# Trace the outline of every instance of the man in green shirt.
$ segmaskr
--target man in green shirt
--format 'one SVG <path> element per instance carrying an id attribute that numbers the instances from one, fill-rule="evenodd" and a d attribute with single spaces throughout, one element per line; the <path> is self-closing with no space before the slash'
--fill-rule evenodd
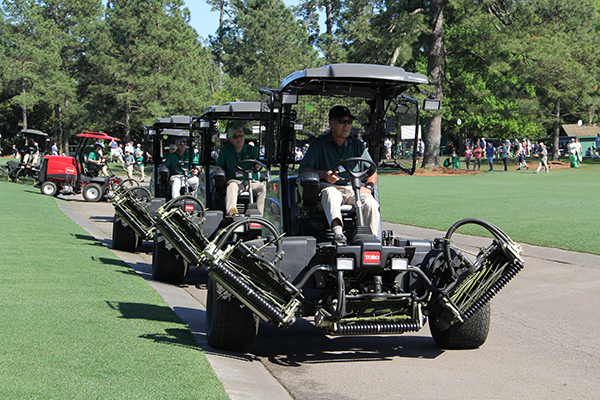
<path id="1" fill-rule="evenodd" d="M 346 243 L 346 238 L 343 233 L 343 227 L 341 211 L 341 204 L 348 204 L 356 206 L 356 201 L 351 186 L 338 184 L 339 177 L 332 169 L 342 160 L 353 157 L 360 157 L 372 160 L 364 145 L 359 139 L 349 136 L 354 118 L 348 108 L 339 105 L 332 108 L 329 112 L 329 118 L 330 132 L 319 137 L 312 142 L 299 166 L 299 174 L 310 172 L 315 172 L 319 175 L 321 182 L 321 201 L 328 221 L 334 234 L 334 241 L 338 243 Z M 363 206 L 363 212 L 366 225 L 370 227 L 372 233 L 381 239 L 381 226 L 379 204 L 372 195 L 373 188 L 377 181 L 377 172 L 367 179 L 365 186 L 360 188 L 361 199 Z M 345 175 L 344 171 L 339 175 Z"/>
<path id="2" fill-rule="evenodd" d="M 187 143 L 186 139 L 179 139 L 177 143 L 177 150 L 167 155 L 164 162 L 164 166 L 170 170 L 170 179 L 172 199 L 180 196 L 180 191 L 185 182 L 184 171 L 181 169 L 187 167 L 189 162 L 189 154 L 187 150 Z M 195 194 L 199 183 L 199 179 L 198 175 L 200 171 L 199 167 L 193 163 L 190 170 L 191 176 L 187 176 L 187 183 L 192 194 Z M 179 163 L 183 161 L 183 165 Z"/>
<path id="3" fill-rule="evenodd" d="M 237 214 L 237 199 L 239 194 L 249 190 L 249 184 L 246 176 L 235 170 L 236 164 L 242 160 L 251 159 L 256 160 L 259 156 L 259 152 L 257 147 L 246 144 L 244 140 L 244 134 L 242 128 L 230 128 L 228 135 L 229 142 L 220 151 L 216 164 L 216 169 L 224 169 L 227 181 L 226 198 L 225 197 L 227 215 L 232 215 Z M 258 209 L 262 216 L 264 209 L 264 205 L 266 197 L 266 188 L 264 184 L 259 181 L 259 174 L 254 172 L 251 183 L 254 197 Z"/>
<path id="4" fill-rule="evenodd" d="M 108 176 L 105 160 L 102 156 L 101 153 L 103 146 L 101 143 L 96 143 L 93 151 L 89 153 L 86 164 L 89 172 L 96 175 L 101 171 L 102 176 Z"/>

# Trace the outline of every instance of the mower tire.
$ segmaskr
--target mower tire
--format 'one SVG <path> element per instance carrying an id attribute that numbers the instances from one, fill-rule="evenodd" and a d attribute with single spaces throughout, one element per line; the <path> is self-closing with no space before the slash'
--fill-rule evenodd
<path id="1" fill-rule="evenodd" d="M 488 302 L 463 323 L 456 323 L 446 330 L 442 330 L 436 326 L 431 316 L 429 318 L 430 331 L 434 340 L 439 347 L 443 349 L 475 349 L 484 344 L 488 336 L 491 316 L 491 310 L 490 303 Z"/>
<path id="2" fill-rule="evenodd" d="M 83 189 L 82 194 L 86 202 L 97 202 L 101 200 L 103 196 L 104 192 L 102 188 L 99 184 L 95 183 L 90 183 L 85 185 Z"/>
<path id="3" fill-rule="evenodd" d="M 207 341 L 210 346 L 216 349 L 231 351 L 247 351 L 253 344 L 258 333 L 259 321 L 258 316 L 240 301 L 211 278 L 209 278 L 207 286 L 206 323 L 206 327 Z"/>
<path id="4" fill-rule="evenodd" d="M 116 250 L 120 250 L 130 252 L 134 252 L 140 243 L 141 242 L 140 238 L 137 234 L 119 215 L 115 214 L 113 221 L 112 242 L 112 248 Z"/>
<path id="5" fill-rule="evenodd" d="M 152 276 L 154 280 L 169 283 L 178 284 L 182 282 L 188 271 L 188 264 L 182 256 L 162 234 L 156 233 L 154 238 L 152 260 Z"/>
<path id="6" fill-rule="evenodd" d="M 41 186 L 40 189 L 42 194 L 50 196 L 57 196 L 58 194 L 58 189 L 57 185 L 53 182 L 49 181 L 45 181 Z"/>

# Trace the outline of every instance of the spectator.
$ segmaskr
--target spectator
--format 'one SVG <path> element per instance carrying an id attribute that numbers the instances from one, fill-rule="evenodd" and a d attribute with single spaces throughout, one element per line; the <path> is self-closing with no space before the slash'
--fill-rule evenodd
<path id="1" fill-rule="evenodd" d="M 118 161 L 118 156 L 117 152 L 118 144 L 115 139 L 111 139 L 110 144 L 109 142 L 110 154 L 110 158 L 113 163 L 117 161 Z"/>
<path id="2" fill-rule="evenodd" d="M 539 151 L 538 149 L 539 163 L 538 168 L 534 172 L 535 174 L 539 174 L 540 169 L 541 170 L 542 166 L 544 166 L 546 174 L 548 174 L 549 170 L 547 159 L 548 152 L 543 142 L 539 142 Z"/>
<path id="3" fill-rule="evenodd" d="M 489 165 L 489 171 L 493 171 L 493 161 L 494 155 L 496 150 L 492 144 L 493 143 L 488 142 L 487 144 L 486 151 L 487 160 Z"/>
<path id="4" fill-rule="evenodd" d="M 139 144 L 134 155 L 138 173 L 138 178 L 140 182 L 144 182 L 145 180 L 144 165 L 144 154 Z"/>
<path id="5" fill-rule="evenodd" d="M 384 145 L 386 153 L 386 159 L 388 160 L 392 159 L 391 158 L 392 142 L 390 138 L 388 136 L 384 142 Z"/>
<path id="6" fill-rule="evenodd" d="M 135 158 L 134 157 L 129 150 L 126 150 L 124 160 L 123 166 L 127 174 L 127 179 L 132 179 L 133 177 L 132 172 L 133 174 L 133 166 L 135 162 Z"/>
<path id="7" fill-rule="evenodd" d="M 452 150 L 452 168 L 455 169 L 460 169 L 460 158 L 458 154 L 457 154 L 455 150 Z"/>
<path id="8" fill-rule="evenodd" d="M 466 169 L 469 170 L 470 166 L 470 161 L 473 154 L 473 151 L 472 151 L 470 146 L 468 145 L 467 144 L 466 149 L 464 155 L 465 159 Z"/>
<path id="9" fill-rule="evenodd" d="M 55 156 L 59 155 L 58 154 L 58 149 L 57 144 L 58 143 L 54 142 L 51 148 L 51 154 Z"/>
<path id="10" fill-rule="evenodd" d="M 504 167 L 504 171 L 507 171 L 507 162 L 509 154 L 509 149 L 507 144 L 505 141 L 505 143 L 501 145 L 500 149 L 501 157 L 503 161 Z"/>
<path id="11" fill-rule="evenodd" d="M 474 162 L 473 165 L 473 170 L 475 170 L 476 165 L 479 171 L 481 167 L 481 161 L 483 154 L 483 150 L 478 143 L 473 151 Z"/>
<path id="12" fill-rule="evenodd" d="M 16 145 L 13 144 L 12 147 L 12 151 L 13 157 L 14 159 L 18 159 L 20 158 L 18 148 L 17 150 Z"/>
<path id="13" fill-rule="evenodd" d="M 583 162 L 582 161 L 582 156 L 583 150 L 581 144 L 578 140 L 578 138 L 575 138 L 575 145 L 574 143 L 575 151 L 575 155 L 577 158 L 579 163 Z"/>
<path id="14" fill-rule="evenodd" d="M 600 148 L 600 133 L 597 133 L 597 136 L 595 140 L 595 147 L 596 153 Z"/>
<path id="15" fill-rule="evenodd" d="M 529 169 L 525 159 L 525 151 L 526 153 L 525 144 L 526 146 L 525 140 L 521 145 L 520 143 L 517 152 L 518 150 L 518 166 L 517 170 L 521 170 L 523 168 Z"/>

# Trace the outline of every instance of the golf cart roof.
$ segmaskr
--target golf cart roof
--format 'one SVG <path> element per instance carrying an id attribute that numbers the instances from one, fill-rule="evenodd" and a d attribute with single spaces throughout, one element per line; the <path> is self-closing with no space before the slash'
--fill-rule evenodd
<path id="1" fill-rule="evenodd" d="M 30 129 L 22 129 L 17 135 L 17 136 L 22 135 L 34 135 L 47 137 L 48 135 L 48 134 L 38 130 Z"/>
<path id="2" fill-rule="evenodd" d="M 204 111 L 203 117 L 209 119 L 259 119 L 261 113 L 268 113 L 269 111 L 268 106 L 259 102 L 230 102 L 219 106 L 209 106 Z"/>
<path id="3" fill-rule="evenodd" d="M 101 132 L 84 131 L 83 133 L 79 134 L 77 134 L 77 137 L 100 139 L 111 140 L 120 141 L 120 139 L 118 138 L 112 137 L 105 133 Z"/>
<path id="4" fill-rule="evenodd" d="M 310 68 L 292 73 L 282 80 L 279 91 L 303 95 L 301 94 L 344 96 L 370 98 L 374 98 L 375 93 L 380 93 L 385 98 L 392 98 L 405 91 L 408 87 L 418 84 L 429 84 L 428 78 L 424 75 L 406 72 L 403 68 L 370 64 L 332 64 L 317 68 Z"/>
<path id="5" fill-rule="evenodd" d="M 190 116 L 170 116 L 172 117 L 161 118 L 157 118 L 152 126 L 156 129 L 165 129 L 169 128 L 176 129 L 182 129 L 189 130 L 191 118 Z"/>
<path id="6" fill-rule="evenodd" d="M 189 137 L 190 135 L 189 131 L 187 131 L 179 129 L 171 129 L 167 128 L 159 132 L 160 135 L 164 135 L 178 137 Z M 157 134 L 157 130 L 150 130 L 149 135 L 152 136 Z"/>

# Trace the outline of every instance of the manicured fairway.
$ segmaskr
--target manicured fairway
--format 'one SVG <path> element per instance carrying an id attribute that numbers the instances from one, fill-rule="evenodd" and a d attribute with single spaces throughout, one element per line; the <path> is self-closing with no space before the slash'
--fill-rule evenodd
<path id="1" fill-rule="evenodd" d="M 0 399 L 205 399 L 228 398 L 224 390 L 187 327 L 147 283 L 58 209 L 54 198 L 41 195 L 38 188 L 8 182 L 0 182 L 0 303 L 1 307 L 0 330 Z"/>
<path id="2" fill-rule="evenodd" d="M 476 175 L 456 176 L 420 176 L 390 175 L 384 170 L 380 171 L 380 195 L 382 219 L 386 221 L 416 226 L 446 230 L 454 223 L 463 218 L 473 217 L 487 220 L 503 230 L 516 241 L 589 253 L 600 254 L 600 240 L 598 235 L 600 224 L 600 165 L 592 165 L 574 169 L 552 169 L 549 174 L 534 174 L 531 169 L 527 171 L 487 172 Z M 465 227 L 458 232 L 483 235 L 483 229 Z"/>

